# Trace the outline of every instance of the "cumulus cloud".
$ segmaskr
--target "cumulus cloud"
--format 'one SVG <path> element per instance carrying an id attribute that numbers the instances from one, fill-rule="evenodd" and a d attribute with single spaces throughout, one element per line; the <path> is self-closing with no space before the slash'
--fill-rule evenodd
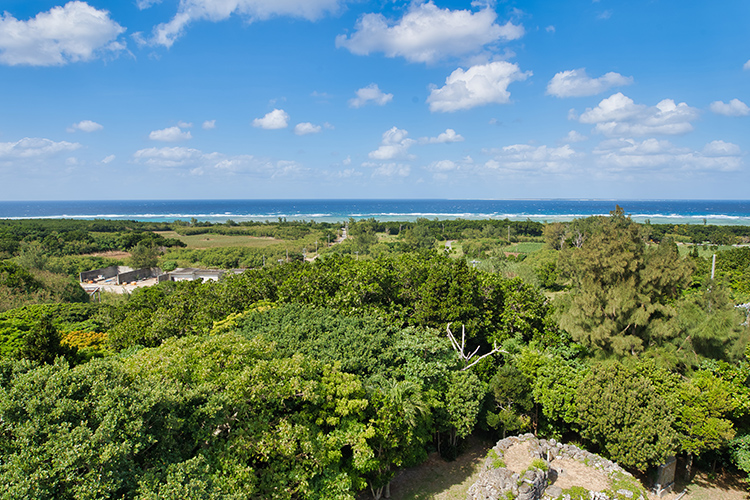
<path id="1" fill-rule="evenodd" d="M 319 125 L 315 125 L 309 122 L 303 122 L 296 125 L 293 132 L 297 135 L 303 135 L 314 134 L 318 133 L 322 131 L 322 127 Z"/>
<path id="2" fill-rule="evenodd" d="M 74 124 L 67 128 L 67 131 L 72 133 L 78 130 L 85 132 L 93 132 L 98 131 L 103 129 L 103 126 L 100 124 L 90 120 L 84 120 Z"/>
<path id="3" fill-rule="evenodd" d="M 275 109 L 268 113 L 262 118 L 257 118 L 253 120 L 253 126 L 269 130 L 287 128 L 290 116 L 283 110 L 281 109 Z"/>
<path id="4" fill-rule="evenodd" d="M 737 145 L 719 140 L 710 142 L 700 151 L 677 147 L 668 141 L 651 138 L 640 141 L 629 139 L 617 139 L 604 141 L 592 152 L 598 156 L 597 163 L 606 170 L 616 172 L 639 170 L 651 171 L 668 169 L 693 171 L 698 170 L 708 170 L 731 171 L 739 169 L 742 163 L 741 149 Z"/>
<path id="5" fill-rule="evenodd" d="M 438 144 L 447 143 L 460 142 L 464 141 L 464 137 L 457 133 L 452 129 L 446 129 L 446 131 L 440 134 L 436 137 L 425 137 L 420 139 L 419 142 L 422 144 Z"/>
<path id="6" fill-rule="evenodd" d="M 736 98 L 725 104 L 723 101 L 715 101 L 710 104 L 710 110 L 715 113 L 727 116 L 746 116 L 750 115 L 750 108 L 743 102 Z"/>
<path id="7" fill-rule="evenodd" d="M 183 128 L 192 128 L 193 124 L 189 122 L 179 121 L 177 125 L 178 127 Z"/>
<path id="8" fill-rule="evenodd" d="M 168 142 L 177 142 L 191 139 L 193 135 L 188 131 L 183 131 L 179 126 L 175 126 L 159 130 L 152 131 L 149 135 L 149 139 L 157 141 Z"/>
<path id="9" fill-rule="evenodd" d="M 356 30 L 351 36 L 339 35 L 336 39 L 336 46 L 345 48 L 357 55 L 368 55 L 374 52 L 382 52 L 388 57 L 403 57 L 411 62 L 419 62 L 430 63 L 442 58 L 460 56 L 478 52 L 486 45 L 495 43 L 500 40 L 514 40 L 524 36 L 524 27 L 508 22 L 503 25 L 496 24 L 496 12 L 488 7 L 479 11 L 440 9 L 430 0 L 426 3 L 413 2 L 404 16 L 398 21 L 390 21 L 378 13 L 365 14 L 357 23 Z"/>
<path id="10" fill-rule="evenodd" d="M 683 134 L 694 130 L 691 122 L 698 117 L 698 111 L 684 103 L 677 104 L 671 99 L 664 99 L 655 106 L 651 107 L 634 103 L 634 101 L 621 93 L 617 93 L 601 101 L 597 107 L 587 109 L 578 119 L 581 123 L 595 124 L 595 131 L 613 137 L 655 135 L 670 135 Z"/>
<path id="11" fill-rule="evenodd" d="M 0 161 L 5 161 L 51 157 L 66 152 L 73 151 L 81 147 L 81 144 L 64 141 L 57 142 L 44 138 L 29 138 L 27 137 L 15 142 L 0 142 Z"/>
<path id="12" fill-rule="evenodd" d="M 510 94 L 507 89 L 508 85 L 515 81 L 522 81 L 532 75 L 530 71 L 522 72 L 516 64 L 503 61 L 499 61 L 486 64 L 473 66 L 465 71 L 461 68 L 456 69 L 446 80 L 445 85 L 439 88 L 433 88 L 427 100 L 431 111 L 450 112 L 468 109 L 487 104 L 503 104 L 509 102 Z"/>
<path id="13" fill-rule="evenodd" d="M 749 60 L 743 65 L 743 69 L 748 70 L 750 70 L 750 60 Z"/>
<path id="14" fill-rule="evenodd" d="M 108 164 L 115 160 L 117 156 L 113 155 L 109 155 L 104 158 L 101 161 L 102 164 Z"/>
<path id="15" fill-rule="evenodd" d="M 558 72 L 548 83 L 546 93 L 560 98 L 567 97 L 578 97 L 595 95 L 604 92 L 613 87 L 620 86 L 629 85 L 633 83 L 633 78 L 624 76 L 618 73 L 610 72 L 598 78 L 591 78 L 586 73 L 585 68 Z"/>
<path id="16" fill-rule="evenodd" d="M 113 54 L 125 49 L 125 44 L 116 40 L 126 30 L 109 17 L 109 12 L 105 10 L 98 10 L 82 1 L 71 1 L 66 4 L 38 14 L 27 21 L 18 20 L 9 13 L 0 14 L 0 63 L 10 65 L 51 66 L 59 66 L 74 62 L 91 60 L 104 54 Z"/>
<path id="17" fill-rule="evenodd" d="M 716 140 L 707 144 L 702 151 L 704 155 L 712 157 L 733 156 L 738 158 L 741 154 L 741 150 L 738 145 L 720 140 Z"/>
<path id="18" fill-rule="evenodd" d="M 346 0 L 224 0 L 220 1 L 212 0 L 180 0 L 178 10 L 174 17 L 167 23 L 161 24 L 154 28 L 153 42 L 170 48 L 183 33 L 188 25 L 195 21 L 204 20 L 215 22 L 227 19 L 234 14 L 244 17 L 247 22 L 261 21 L 280 16 L 288 16 L 313 21 L 322 17 L 327 13 L 336 11 Z M 148 0 L 145 3 L 154 3 Z"/>
<path id="19" fill-rule="evenodd" d="M 349 106 L 353 108 L 359 108 L 371 102 L 380 106 L 385 105 L 393 99 L 393 94 L 385 93 L 380 90 L 377 84 L 373 83 L 356 91 L 356 97 L 349 100 Z"/>
<path id="20" fill-rule="evenodd" d="M 380 147 L 376 150 L 369 153 L 370 159 L 383 160 L 389 160 L 399 158 L 414 158 L 408 152 L 410 147 L 417 141 L 408 138 L 408 132 L 394 126 L 389 130 L 383 133 Z"/>
<path id="21" fill-rule="evenodd" d="M 194 175 L 229 174 L 247 174 L 269 178 L 298 175 L 306 171 L 298 163 L 291 161 L 273 161 L 257 158 L 251 155 L 227 155 L 217 152 L 205 153 L 197 149 L 182 147 L 164 147 L 160 148 L 149 148 L 136 151 L 133 156 L 134 162 L 158 169 L 175 169 Z"/>
<path id="22" fill-rule="evenodd" d="M 204 130 L 208 130 L 215 129 L 216 127 L 216 120 L 207 120 L 203 122 L 202 127 Z"/>
<path id="23" fill-rule="evenodd" d="M 485 167 L 494 170 L 513 172 L 532 172 L 561 173 L 570 170 L 573 166 L 574 160 L 583 155 L 567 145 L 556 148 L 550 147 L 544 145 L 536 147 L 524 144 L 517 144 L 504 147 L 500 150 L 496 150 L 494 158 L 485 163 Z"/>

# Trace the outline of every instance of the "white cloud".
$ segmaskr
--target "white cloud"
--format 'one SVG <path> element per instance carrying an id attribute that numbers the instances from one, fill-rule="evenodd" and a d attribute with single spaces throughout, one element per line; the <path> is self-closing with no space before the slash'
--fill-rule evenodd
<path id="1" fill-rule="evenodd" d="M 598 78 L 590 78 L 586 73 L 585 68 L 558 72 L 548 83 L 546 94 L 558 97 L 576 97 L 596 95 L 617 86 L 629 85 L 633 83 L 633 78 L 624 76 L 618 73 L 610 72 Z"/>
<path id="2" fill-rule="evenodd" d="M 377 84 L 373 83 L 356 91 L 357 97 L 349 100 L 349 106 L 353 108 L 359 108 L 370 102 L 382 106 L 393 100 L 393 94 L 381 92 Z"/>
<path id="3" fill-rule="evenodd" d="M 202 127 L 204 130 L 208 130 L 215 129 L 216 127 L 216 120 L 207 120 L 203 122 Z"/>
<path id="4" fill-rule="evenodd" d="M 661 101 L 654 107 L 636 104 L 632 100 L 621 93 L 617 93 L 601 101 L 597 107 L 588 109 L 578 118 L 581 123 L 596 124 L 595 131 L 613 137 L 655 135 L 668 135 L 683 134 L 694 130 L 691 121 L 698 118 L 698 111 L 684 103 L 677 104 L 671 99 L 665 99 Z"/>
<path id="5" fill-rule="evenodd" d="M 0 142 L 0 161 L 4 161 L 18 159 L 25 159 L 51 157 L 63 152 L 73 151 L 81 147 L 81 144 L 64 141 L 57 142 L 44 138 L 24 138 L 15 142 Z"/>
<path id="6" fill-rule="evenodd" d="M 713 157 L 730 156 L 741 156 L 741 150 L 738 145 L 719 140 L 716 140 L 709 143 L 704 147 L 703 152 L 704 155 Z"/>
<path id="7" fill-rule="evenodd" d="M 153 5 L 161 3 L 161 0 L 137 0 L 136 3 L 137 8 L 141 10 L 144 10 L 149 8 Z"/>
<path id="8" fill-rule="evenodd" d="M 720 101 L 711 102 L 710 109 L 714 113 L 728 116 L 746 116 L 750 115 L 750 108 L 743 102 L 736 98 L 727 103 Z"/>
<path id="9" fill-rule="evenodd" d="M 627 172 L 635 170 L 643 170 L 652 171 L 669 169 L 693 171 L 698 170 L 708 170 L 731 171 L 739 169 L 742 164 L 741 150 L 737 145 L 718 140 L 707 144 L 701 151 L 695 151 L 688 148 L 679 148 L 667 141 L 650 138 L 639 142 L 632 139 L 619 139 L 604 141 L 592 151 L 597 157 L 598 165 L 611 172 Z"/>
<path id="10" fill-rule="evenodd" d="M 538 147 L 522 144 L 517 144 L 504 147 L 496 152 L 495 158 L 485 163 L 485 167 L 495 170 L 514 172 L 529 171 L 551 173 L 561 173 L 571 170 L 575 159 L 582 155 L 568 145 L 554 148 L 543 145 Z"/>
<path id="11" fill-rule="evenodd" d="M 546 27 L 545 30 L 550 33 L 555 33 L 556 29 L 554 25 L 550 25 Z"/>
<path id="12" fill-rule="evenodd" d="M 347 166 L 351 164 L 352 162 L 351 156 L 348 155 L 342 162 L 343 165 Z"/>
<path id="13" fill-rule="evenodd" d="M 361 165 L 365 167 L 374 167 L 373 177 L 386 177 L 390 178 L 399 177 L 408 177 L 410 174 L 411 168 L 408 164 L 388 163 L 383 164 L 366 162 Z"/>
<path id="14" fill-rule="evenodd" d="M 409 149 L 416 141 L 408 138 L 408 132 L 394 126 L 389 130 L 383 133 L 380 147 L 376 150 L 369 153 L 370 159 L 383 160 L 389 160 L 397 158 L 414 158 L 407 153 Z"/>
<path id="15" fill-rule="evenodd" d="M 315 125 L 311 123 L 307 122 L 303 122 L 296 125 L 293 132 L 297 135 L 303 135 L 314 134 L 318 133 L 322 131 L 322 127 L 319 125 Z"/>
<path id="16" fill-rule="evenodd" d="M 58 66 L 74 62 L 90 60 L 107 53 L 113 54 L 125 49 L 125 45 L 116 39 L 126 30 L 111 19 L 108 11 L 95 9 L 83 1 L 71 1 L 66 4 L 38 14 L 27 21 L 16 20 L 10 13 L 0 14 L 0 63 L 9 65 Z"/>
<path id="17" fill-rule="evenodd" d="M 109 155 L 104 158 L 101 161 L 102 164 L 108 164 L 115 160 L 117 156 L 113 155 Z"/>
<path id="18" fill-rule="evenodd" d="M 430 1 L 426 3 L 415 2 L 411 4 L 407 13 L 397 22 L 388 21 L 382 14 L 365 14 L 357 23 L 356 30 L 351 36 L 339 35 L 336 39 L 336 46 L 345 48 L 358 55 L 368 55 L 374 52 L 382 52 L 388 57 L 403 57 L 409 61 L 430 63 L 443 58 L 459 56 L 478 52 L 486 45 L 495 43 L 501 39 L 514 40 L 524 36 L 524 27 L 508 22 L 504 25 L 495 24 L 497 14 L 489 7 L 479 11 L 440 9 Z"/>
<path id="19" fill-rule="evenodd" d="M 268 113 L 262 118 L 253 119 L 253 126 L 269 130 L 286 128 L 288 126 L 289 116 L 283 109 L 275 109 Z"/>
<path id="20" fill-rule="evenodd" d="M 84 120 L 74 124 L 67 128 L 67 131 L 72 133 L 78 130 L 85 132 L 93 132 L 98 131 L 103 129 L 103 126 L 101 124 L 94 122 L 90 120 Z"/>
<path id="21" fill-rule="evenodd" d="M 427 166 L 426 169 L 435 172 L 444 172 L 451 171 L 459 169 L 459 165 L 451 160 L 439 160 L 441 161 L 436 161 Z"/>
<path id="22" fill-rule="evenodd" d="M 153 42 L 170 48 L 176 40 L 182 35 L 189 24 L 198 20 L 205 20 L 216 22 L 227 19 L 233 14 L 243 16 L 247 22 L 266 20 L 278 16 L 286 16 L 315 21 L 327 13 L 336 11 L 347 0 L 197 0 L 180 0 L 178 11 L 170 21 L 154 28 Z"/>
<path id="23" fill-rule="evenodd" d="M 422 144 L 438 144 L 447 143 L 460 142 L 464 141 L 464 137 L 457 133 L 452 129 L 446 129 L 446 131 L 440 134 L 436 137 L 428 137 L 420 138 L 419 142 Z"/>
<path id="24" fill-rule="evenodd" d="M 427 100 L 431 111 L 450 112 L 468 109 L 478 106 L 489 104 L 503 104 L 509 102 L 510 94 L 507 89 L 508 85 L 515 81 L 522 81 L 531 76 L 532 72 L 521 72 L 517 65 L 504 61 L 499 61 L 481 65 L 472 66 L 467 70 L 457 69 L 447 78 L 444 86 L 440 88 L 433 88 Z"/>
<path id="25" fill-rule="evenodd" d="M 563 140 L 564 143 L 573 143 L 586 141 L 589 138 L 574 130 L 571 130 Z"/>
<path id="26" fill-rule="evenodd" d="M 193 124 L 188 122 L 180 121 L 179 121 L 177 125 L 180 128 L 192 128 Z"/>
<path id="27" fill-rule="evenodd" d="M 750 70 L 750 60 L 749 60 L 743 65 L 743 69 L 748 70 Z"/>
<path id="28" fill-rule="evenodd" d="M 179 126 L 175 126 L 159 130 L 152 131 L 149 135 L 149 139 L 157 141 L 168 142 L 176 142 L 191 139 L 193 135 L 188 131 L 183 131 Z"/>
<path id="29" fill-rule="evenodd" d="M 159 169 L 177 169 L 193 175 L 234 174 L 247 174 L 271 178 L 283 176 L 294 176 L 303 173 L 305 169 L 295 162 L 282 160 L 278 161 L 265 160 L 249 155 L 236 155 L 232 156 L 217 152 L 205 153 L 197 149 L 182 147 L 164 147 L 160 148 L 149 148 L 136 151 L 133 156 L 135 162 Z"/>

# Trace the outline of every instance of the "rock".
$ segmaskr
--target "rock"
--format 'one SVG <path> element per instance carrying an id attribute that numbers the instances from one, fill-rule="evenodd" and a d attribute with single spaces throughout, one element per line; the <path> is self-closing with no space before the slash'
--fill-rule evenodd
<path id="1" fill-rule="evenodd" d="M 553 485 L 549 486 L 548 486 L 544 492 L 545 494 L 546 495 L 554 499 L 556 499 L 562 495 L 562 490 L 563 489 L 558 486 Z"/>

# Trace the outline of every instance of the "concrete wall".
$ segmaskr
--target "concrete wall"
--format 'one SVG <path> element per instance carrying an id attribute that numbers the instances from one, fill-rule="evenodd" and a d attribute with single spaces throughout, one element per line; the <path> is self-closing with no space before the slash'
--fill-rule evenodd
<path id="1" fill-rule="evenodd" d="M 117 283 L 122 284 L 134 281 L 141 279 L 150 278 L 157 276 L 161 274 L 161 270 L 158 268 L 144 268 L 122 273 L 117 275 Z"/>
<path id="2" fill-rule="evenodd" d="M 125 266 L 110 266 L 105 268 L 82 272 L 80 274 L 80 281 L 83 282 L 91 280 L 95 280 L 99 279 L 99 276 L 103 276 L 105 279 L 112 278 L 116 276 L 121 273 L 132 271 L 132 268 Z"/>

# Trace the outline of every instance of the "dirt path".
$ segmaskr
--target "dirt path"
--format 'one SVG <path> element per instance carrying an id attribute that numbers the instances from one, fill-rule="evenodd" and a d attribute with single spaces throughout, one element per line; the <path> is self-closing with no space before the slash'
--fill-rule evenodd
<path id="1" fill-rule="evenodd" d="M 465 500 L 468 489 L 476 480 L 487 453 L 494 443 L 471 437 L 466 451 L 453 462 L 446 462 L 435 453 L 431 454 L 426 462 L 418 466 L 401 471 L 391 482 L 391 500 Z M 359 498 L 373 498 L 369 496 Z"/>

